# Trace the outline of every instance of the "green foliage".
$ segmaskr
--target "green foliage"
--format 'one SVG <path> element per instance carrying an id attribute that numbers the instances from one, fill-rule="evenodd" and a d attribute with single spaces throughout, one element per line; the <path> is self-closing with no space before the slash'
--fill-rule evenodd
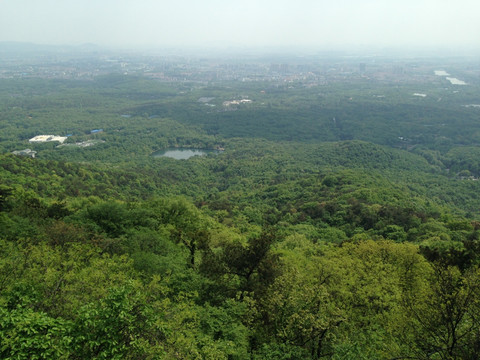
<path id="1" fill-rule="evenodd" d="M 451 171 L 457 174 L 457 176 L 465 178 L 475 178 L 480 176 L 480 164 L 479 160 L 480 152 L 480 148 L 472 146 L 467 146 L 463 147 L 457 147 L 453 148 L 445 154 L 446 159 L 445 161 L 450 170 Z"/>
<path id="2" fill-rule="evenodd" d="M 403 337 L 408 334 L 412 337 L 408 340 L 412 343 L 410 350 L 419 358 L 474 359 L 478 353 L 478 346 L 477 337 L 480 325 L 478 318 L 478 299 L 480 287 L 478 272 L 478 268 L 471 269 L 463 274 L 455 267 L 440 265 L 433 265 L 433 271 L 429 272 L 428 286 L 423 292 L 407 297 L 406 305 L 410 316 L 405 328 Z"/>
<path id="3" fill-rule="evenodd" d="M 249 330 L 240 320 L 245 317 L 246 309 L 246 305 L 240 302 L 233 300 L 227 300 L 222 307 L 214 307 L 208 304 L 202 307 L 199 314 L 200 318 L 200 325 L 203 333 L 207 335 L 214 340 L 214 346 L 217 350 L 217 354 L 223 354 L 220 356 L 230 359 L 249 359 L 248 349 L 249 341 Z"/>
<path id="4" fill-rule="evenodd" d="M 212 250 L 205 252 L 204 259 L 200 270 L 215 282 L 210 286 L 209 291 L 214 292 L 223 292 L 233 298 L 238 296 L 242 299 L 249 294 L 254 294 L 254 296 L 262 296 L 268 287 L 274 280 L 280 271 L 278 257 L 272 253 L 271 248 L 275 240 L 274 234 L 269 232 L 264 232 L 258 237 L 251 237 L 245 244 L 238 241 L 228 242 L 222 244 L 221 249 Z"/>
<path id="5" fill-rule="evenodd" d="M 7 359 L 371 359 L 475 359 L 478 353 L 480 236 L 477 210 L 480 204 L 477 109 L 460 106 L 478 98 L 478 87 L 473 83 L 455 95 L 441 84 L 397 83 L 395 87 L 361 77 L 346 84 L 325 75 L 325 85 L 304 84 L 301 80 L 282 82 L 162 82 L 141 76 L 111 74 L 88 81 L 21 79 L 2 79 L 0 89 L 0 181 L 0 357 Z M 223 153 L 181 160 L 151 157 L 152 152 L 169 147 L 212 149 L 219 146 L 226 148 Z M 65 145 L 28 143 L 28 139 L 41 133 L 71 134 Z M 222 102 L 240 97 L 248 96 L 252 103 L 226 109 Z M 36 159 L 5 154 L 28 146 L 37 152 Z M 421 100 L 410 94 L 421 90 L 433 95 Z M 214 98 L 210 107 L 197 100 L 202 97 Z M 180 70 L 165 66 L 165 76 Z"/>
<path id="6" fill-rule="evenodd" d="M 71 347 L 72 337 L 69 331 L 72 323 L 59 319 L 51 318 L 47 313 L 35 311 L 28 307 L 20 307 L 13 309 L 9 309 L 0 307 L 0 335 L 1 341 L 0 354 L 1 358 L 6 360 L 21 359 L 29 360 L 32 359 L 68 359 L 71 355 Z"/>
<path id="7" fill-rule="evenodd" d="M 107 236 L 118 237 L 123 234 L 124 234 L 127 228 L 132 225 L 131 220 L 125 205 L 114 202 L 106 202 L 104 203 L 99 203 L 87 208 L 86 215 L 86 220 L 92 221 L 95 225 L 99 227 L 99 232 L 104 232 Z"/>
<path id="8" fill-rule="evenodd" d="M 72 331 L 73 338 L 72 345 L 74 352 L 73 359 L 133 359 L 149 357 L 158 357 L 164 354 L 163 348 L 159 342 L 164 336 L 160 329 L 156 329 L 152 314 L 153 309 L 144 303 L 143 297 L 133 287 L 128 285 L 124 287 L 111 289 L 106 297 L 97 303 L 89 304 L 81 308 Z"/>
<path id="9" fill-rule="evenodd" d="M 263 327 L 259 328 L 260 333 L 276 342 L 302 348 L 309 354 L 309 358 L 317 359 L 326 356 L 338 358 L 389 358 L 398 354 L 398 348 L 403 345 L 392 332 L 392 328 L 399 322 L 398 316 L 404 312 L 402 305 L 405 294 L 416 294 L 426 288 L 424 275 L 429 266 L 418 253 L 415 246 L 384 241 L 374 242 L 370 240 L 344 244 L 342 247 L 314 245 L 303 237 L 290 237 L 278 247 L 284 265 L 284 273 L 279 277 L 259 304 Z"/>

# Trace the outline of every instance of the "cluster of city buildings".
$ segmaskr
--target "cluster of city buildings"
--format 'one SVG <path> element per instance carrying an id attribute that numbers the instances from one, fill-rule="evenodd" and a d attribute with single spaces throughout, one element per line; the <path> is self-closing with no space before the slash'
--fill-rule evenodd
<path id="1" fill-rule="evenodd" d="M 232 100 L 223 102 L 223 106 L 227 106 L 226 107 L 234 105 L 245 104 L 250 103 L 253 101 L 249 99 L 242 99 L 240 100 Z"/>

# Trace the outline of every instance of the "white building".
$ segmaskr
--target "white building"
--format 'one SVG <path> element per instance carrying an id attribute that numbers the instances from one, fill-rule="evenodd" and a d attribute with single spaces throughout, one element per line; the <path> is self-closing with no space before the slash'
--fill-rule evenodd
<path id="1" fill-rule="evenodd" d="M 30 149 L 23 149 L 25 150 L 13 151 L 12 154 L 22 156 L 28 156 L 34 158 L 37 152 Z"/>
<path id="2" fill-rule="evenodd" d="M 36 142 L 46 142 L 57 141 L 61 143 L 63 143 L 67 138 L 68 137 L 64 137 L 52 135 L 39 135 L 29 139 L 29 142 L 33 143 Z"/>

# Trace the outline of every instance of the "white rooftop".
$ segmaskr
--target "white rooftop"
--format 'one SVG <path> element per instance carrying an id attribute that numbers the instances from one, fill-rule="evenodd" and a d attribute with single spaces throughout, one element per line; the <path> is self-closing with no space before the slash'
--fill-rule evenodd
<path id="1" fill-rule="evenodd" d="M 39 135 L 29 139 L 29 142 L 44 142 L 57 141 L 61 143 L 63 143 L 67 138 L 68 137 L 64 137 L 52 135 Z"/>

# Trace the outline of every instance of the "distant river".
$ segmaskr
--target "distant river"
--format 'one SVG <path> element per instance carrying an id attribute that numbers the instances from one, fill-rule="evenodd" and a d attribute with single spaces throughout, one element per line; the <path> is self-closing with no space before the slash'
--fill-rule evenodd
<path id="1" fill-rule="evenodd" d="M 221 151 L 215 150 L 192 149 L 186 148 L 169 148 L 152 153 L 151 156 L 156 157 L 167 157 L 179 160 L 188 159 L 194 156 L 203 156 L 211 153 L 217 154 Z"/>

